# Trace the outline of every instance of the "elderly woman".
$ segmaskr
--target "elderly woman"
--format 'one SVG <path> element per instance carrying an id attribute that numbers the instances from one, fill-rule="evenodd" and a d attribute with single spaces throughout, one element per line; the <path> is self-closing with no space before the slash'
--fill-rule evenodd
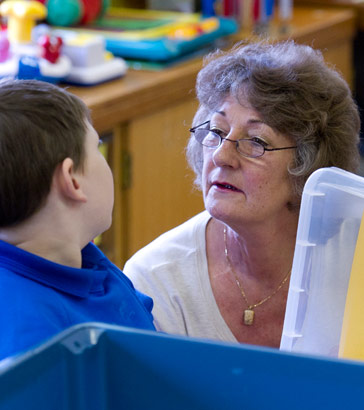
<path id="1" fill-rule="evenodd" d="M 164 234 L 134 255 L 126 264 L 125 271 L 138 289 L 153 297 L 155 324 L 159 330 L 169 333 L 276 347 L 280 344 L 296 235 L 301 195 L 305 182 L 311 173 L 321 167 L 335 166 L 353 172 L 358 170 L 359 114 L 348 86 L 338 73 L 326 65 L 320 52 L 293 42 L 274 44 L 259 43 L 239 46 L 228 52 L 216 52 L 208 57 L 197 79 L 197 91 L 200 107 L 195 117 L 187 152 L 189 161 L 197 176 L 196 183 L 201 187 L 206 210 L 180 226 Z"/>

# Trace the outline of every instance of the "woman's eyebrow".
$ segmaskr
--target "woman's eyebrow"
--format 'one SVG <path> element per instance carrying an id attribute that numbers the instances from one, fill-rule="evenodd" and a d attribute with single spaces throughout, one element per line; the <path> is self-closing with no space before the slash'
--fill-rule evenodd
<path id="1" fill-rule="evenodd" d="M 252 125 L 256 124 L 267 125 L 264 121 L 259 119 L 255 119 L 253 118 L 254 119 L 249 119 L 248 122 L 248 124 L 254 124 Z"/>
<path id="2" fill-rule="evenodd" d="M 252 119 L 248 119 L 247 124 L 248 126 L 261 125 L 267 125 L 264 121 L 258 118 L 250 118 Z M 215 111 L 214 114 L 219 114 L 223 116 L 224 117 L 226 117 L 226 112 L 224 111 Z"/>

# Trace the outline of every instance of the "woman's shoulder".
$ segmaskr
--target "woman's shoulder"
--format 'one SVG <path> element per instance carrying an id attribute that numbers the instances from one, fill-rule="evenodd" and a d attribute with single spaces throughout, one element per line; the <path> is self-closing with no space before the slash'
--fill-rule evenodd
<path id="1" fill-rule="evenodd" d="M 206 225 L 211 217 L 207 211 L 203 211 L 180 225 L 164 233 L 147 245 L 138 251 L 127 263 L 139 260 L 149 264 L 153 261 L 159 261 L 159 263 L 178 258 L 182 258 L 198 247 L 204 246 L 205 242 L 205 237 Z"/>

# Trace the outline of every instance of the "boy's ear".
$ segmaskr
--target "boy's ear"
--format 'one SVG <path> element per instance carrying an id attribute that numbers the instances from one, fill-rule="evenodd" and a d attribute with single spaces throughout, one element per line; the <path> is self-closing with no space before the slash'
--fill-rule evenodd
<path id="1" fill-rule="evenodd" d="M 87 197 L 82 189 L 81 179 L 81 175 L 79 172 L 75 172 L 74 167 L 74 161 L 70 158 L 66 158 L 60 165 L 58 171 L 57 176 L 60 188 L 65 196 L 72 200 L 76 201 L 87 202 Z"/>

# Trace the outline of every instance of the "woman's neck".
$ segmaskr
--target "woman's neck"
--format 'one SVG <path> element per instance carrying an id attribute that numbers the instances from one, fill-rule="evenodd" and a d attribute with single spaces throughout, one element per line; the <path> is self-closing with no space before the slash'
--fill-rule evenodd
<path id="1" fill-rule="evenodd" d="M 239 273 L 247 277 L 251 276 L 262 281 L 274 282 L 278 280 L 291 269 L 295 245 L 297 224 L 292 221 L 291 224 L 285 223 L 278 228 L 275 228 L 266 226 L 261 229 L 254 229 L 250 227 L 242 227 L 239 231 L 230 227 L 219 221 L 212 219 L 210 228 L 214 233 L 209 237 L 219 242 L 220 246 L 218 244 L 220 257 L 225 259 L 225 253 L 228 252 L 231 263 Z M 224 239 L 224 228 L 226 229 L 225 240 Z"/>

